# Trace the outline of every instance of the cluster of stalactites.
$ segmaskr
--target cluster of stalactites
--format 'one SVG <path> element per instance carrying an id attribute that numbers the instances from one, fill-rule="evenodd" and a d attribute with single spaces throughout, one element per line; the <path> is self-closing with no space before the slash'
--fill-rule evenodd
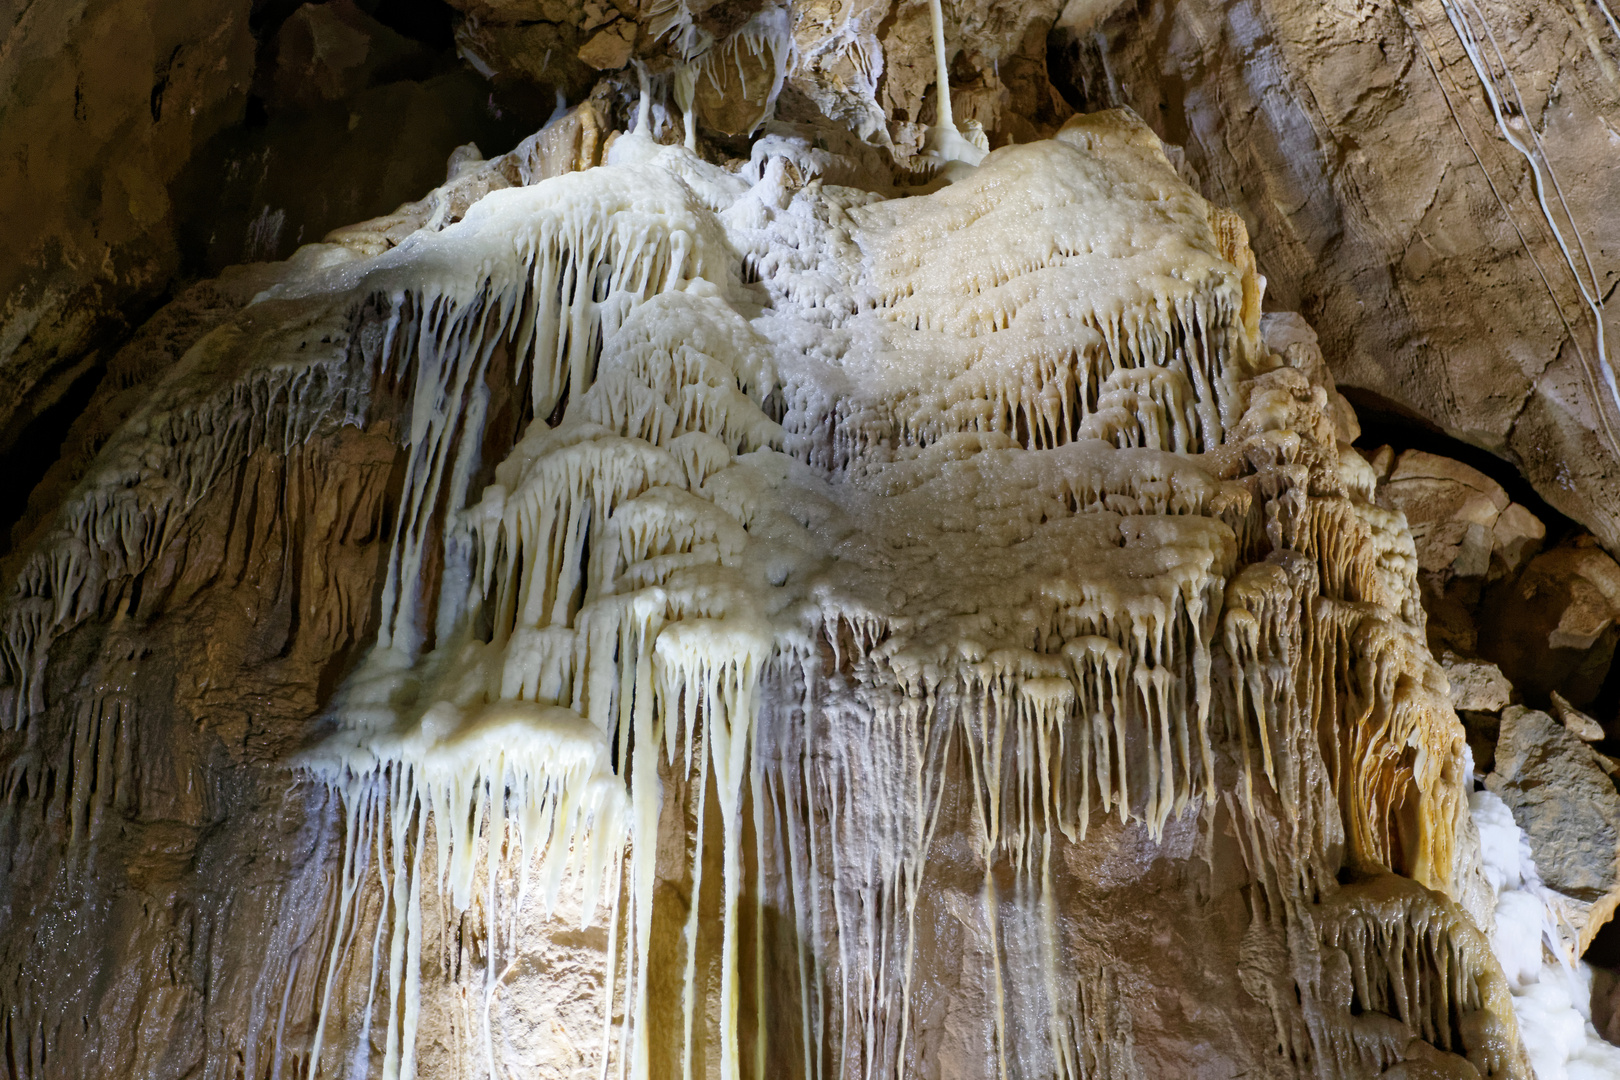
<path id="1" fill-rule="evenodd" d="M 1432 703 L 1410 694 L 1411 648 L 1374 628 L 1415 591 L 1397 542 L 1344 544 L 1345 521 L 1373 540 L 1392 532 L 1350 492 L 1322 511 L 1317 394 L 1279 373 L 1255 379 L 1258 287 L 1230 220 L 1210 213 L 1130 124 L 1107 118 L 1075 127 L 1066 141 L 1003 152 L 939 195 L 816 214 L 767 166 L 755 191 L 686 155 L 622 141 L 612 167 L 543 185 L 544 197 L 474 213 L 439 239 L 385 259 L 361 287 L 392 298 L 378 364 L 413 381 L 409 459 L 377 653 L 339 704 L 345 728 L 317 764 L 362 822 L 372 806 L 397 834 L 391 896 L 406 896 L 392 929 L 400 1063 L 411 1055 L 409 1002 L 419 995 L 410 927 L 428 818 L 436 822 L 438 873 L 457 909 L 469 903 L 473 866 L 540 852 L 548 905 L 571 859 L 595 888 L 629 850 L 627 907 L 614 898 L 607 1017 L 623 1015 L 618 1069 L 639 1078 L 650 1069 L 646 1025 L 657 844 L 663 770 L 700 792 L 692 890 L 699 892 L 710 786 L 723 835 L 722 1075 L 737 1074 L 739 917 L 748 804 L 762 845 L 760 777 L 786 760 L 754 749 L 762 679 L 817 701 L 857 700 L 865 734 L 839 728 L 846 774 L 816 778 L 829 795 L 870 789 L 876 814 L 839 858 L 846 871 L 867 857 L 906 941 L 952 747 L 966 756 L 989 897 L 998 862 L 1039 879 L 1056 839 L 1083 840 L 1097 806 L 1156 835 L 1215 788 L 1216 739 L 1240 747 L 1249 816 L 1260 779 L 1290 808 L 1306 800 L 1297 748 L 1364 732 L 1333 764 L 1335 787 L 1357 857 L 1439 881 L 1452 849 L 1443 796 L 1452 752 Z M 724 236 L 749 251 L 793 214 L 806 250 L 864 262 L 842 279 L 784 258 L 762 283 L 776 307 L 749 324 Z M 470 490 L 484 450 L 492 370 L 527 387 L 531 423 L 479 496 Z M 820 384 L 797 354 L 807 324 L 848 336 L 835 378 Z M 1358 680 L 1341 711 L 1336 688 L 1304 685 L 1302 666 L 1327 653 Z M 993 195 L 1015 182 L 1046 195 L 1033 222 L 995 206 Z M 687 971 L 696 967 L 698 905 L 686 914 Z M 1323 613 L 1356 612 L 1330 650 Z M 1235 484 L 1185 459 L 1198 451 L 1219 468 L 1250 475 Z M 1057 1038 L 1055 1059 L 1075 1061 L 1079 1042 Z M 1319 820 L 1311 843 L 1325 849 L 1334 825 Z M 1421 805 L 1416 833 L 1390 825 Z M 685 1031 L 699 1008 L 688 980 Z M 1143 255 L 1143 230 L 1165 242 Z"/>
<path id="2" fill-rule="evenodd" d="M 1312 989 L 1330 1012 L 1317 1020 L 1312 1036 L 1320 1054 L 1343 1074 L 1382 1069 L 1409 1057 L 1408 1039 L 1416 1038 L 1440 1050 L 1467 1059 L 1481 1077 L 1529 1076 L 1518 1038 L 1507 983 L 1483 933 L 1451 901 L 1394 875 L 1384 874 L 1344 888 L 1310 911 L 1323 948 L 1318 980 Z"/>
<path id="3" fill-rule="evenodd" d="M 788 431 L 812 463 L 831 470 L 868 469 L 962 433 L 1001 437 L 1027 449 L 1045 449 L 1084 439 L 1184 453 L 1211 451 L 1243 410 L 1240 388 L 1257 358 L 1260 283 L 1239 222 L 1213 210 L 1183 183 L 1141 122 L 1121 112 L 1076 118 L 1052 141 L 1005 148 L 929 198 L 785 208 L 781 222 L 817 213 L 829 223 L 813 244 L 861 260 L 861 276 L 843 283 L 835 266 L 800 267 L 780 254 L 780 242 L 812 247 L 780 225 L 760 229 L 752 264 L 774 296 L 816 314 L 851 311 L 841 328 L 850 338 L 833 378 L 787 379 L 789 413 L 815 427 Z M 1028 190 L 1029 201 L 1002 199 L 1008 189 Z"/>
<path id="4" fill-rule="evenodd" d="M 322 1060 L 337 982 L 345 968 L 367 968 L 365 1030 L 382 1011 L 384 1078 L 413 1077 L 417 1026 L 420 1019 L 425 875 L 433 867 L 438 894 L 461 912 L 470 907 L 480 868 L 491 891 L 484 910 L 493 911 L 503 861 L 517 868 L 516 904 L 521 906 L 533 890 L 548 917 L 571 877 L 585 923 L 596 920 L 604 881 L 610 908 L 616 909 L 621 864 L 629 827 L 627 799 L 611 768 L 603 734 L 567 708 L 512 702 L 460 707 L 443 700 L 429 709 L 418 732 L 388 747 L 329 745 L 315 766 L 341 798 L 347 815 L 335 916 L 309 1056 L 313 1075 Z M 362 923 L 359 892 L 370 885 L 373 871 L 381 904 L 369 945 L 357 939 Z M 348 1031 L 347 1054 L 365 1053 L 369 1039 L 364 1031 Z"/>
<path id="5" fill-rule="evenodd" d="M 728 971 L 734 969 L 742 801 L 757 679 L 772 646 L 749 575 L 738 567 L 754 482 L 724 476 L 736 459 L 780 443 L 780 432 L 755 399 L 774 383 L 769 357 L 725 298 L 732 265 L 712 261 L 713 224 L 673 169 L 646 162 L 543 185 L 553 199 L 527 208 L 508 253 L 479 232 L 496 214 L 473 215 L 443 238 L 463 250 L 384 265 L 382 282 L 419 272 L 432 284 L 396 287 L 378 364 L 415 376 L 405 492 L 383 601 L 389 631 L 338 701 L 341 731 L 308 764 L 337 787 L 354 817 L 385 794 L 389 823 L 416 822 L 394 845 L 392 895 L 408 897 L 390 925 L 390 1047 L 384 1073 L 409 1071 L 420 976 L 413 958 L 425 831 L 434 822 L 440 883 L 455 910 L 467 907 L 476 866 L 542 855 L 542 897 L 553 904 L 565 865 L 577 863 L 588 895 L 633 852 L 626 911 L 612 886 L 611 925 L 623 923 L 631 1039 L 616 1055 L 624 1070 L 645 1076 L 647 975 L 655 844 L 628 841 L 656 834 L 661 788 L 651 759 L 632 769 L 628 757 L 657 753 L 718 783 L 726 843 Z M 532 421 L 479 498 L 468 491 L 483 448 L 492 365 L 517 388 L 527 380 Z M 470 290 L 434 277 L 433 269 L 483 254 Z M 422 584 L 437 556 L 441 566 L 437 602 Z M 333 941 L 332 973 L 347 949 L 341 934 Z M 437 608 L 431 636 L 420 613 Z"/>
<path id="6" fill-rule="evenodd" d="M 1238 714 L 1250 718 L 1234 734 L 1250 731 L 1264 777 L 1282 796 L 1282 807 L 1299 807 L 1301 794 L 1284 775 L 1274 747 L 1293 745 L 1300 732 L 1310 732 L 1331 782 L 1349 862 L 1365 870 L 1392 869 L 1442 891 L 1451 890 L 1463 780 L 1462 738 L 1441 672 L 1425 647 L 1414 551 L 1403 522 L 1372 503 L 1355 469 L 1343 467 L 1325 414 L 1326 394 L 1295 369 L 1282 367 L 1250 380 L 1246 412 L 1231 431 L 1228 453 L 1241 453 L 1250 471 L 1244 481 L 1258 509 L 1240 542 L 1246 561 L 1274 554 L 1244 570 L 1226 591 L 1226 654 L 1234 660 L 1231 695 Z"/>
<path id="7" fill-rule="evenodd" d="M 654 39 L 670 41 L 679 59 L 672 73 L 672 95 L 683 116 L 686 148 L 695 150 L 697 129 L 694 105 L 699 81 L 707 81 L 717 95 L 723 92 L 735 72 L 737 90 L 746 97 L 749 87 L 749 67 L 763 69 L 768 85 L 758 105 L 756 117 L 746 134 L 751 135 L 770 117 L 796 56 L 789 7 L 766 5 L 720 41 L 697 22 L 688 0 L 657 0 L 648 8 L 649 26 Z"/>
<path id="8" fill-rule="evenodd" d="M 184 380 L 172 380 L 104 449 L 97 466 L 58 513 L 56 523 L 19 569 L 13 591 L 0 606 L 0 730 L 21 728 L 45 709 L 44 672 L 52 643 L 83 621 L 127 607 L 139 592 L 132 584 L 161 556 L 175 523 L 224 477 L 261 449 L 289 454 L 323 424 L 351 417 L 357 410 L 357 390 L 331 358 L 312 350 L 307 363 L 256 369 L 221 392 L 200 401 L 187 398 Z M 321 312 L 311 323 L 291 328 L 296 340 L 275 343 L 288 350 L 339 331 L 330 312 Z M 203 340 L 182 362 L 185 367 L 205 365 L 237 341 L 224 334 Z"/>
<path id="9" fill-rule="evenodd" d="M 602 339 L 634 307 L 649 297 L 699 281 L 727 282 L 731 270 L 715 231 L 694 208 L 691 192 L 667 170 L 632 166 L 600 173 L 562 176 L 533 187 L 492 192 L 476 205 L 453 233 L 427 234 L 376 261 L 353 287 L 386 297 L 390 313 L 374 358 L 379 370 L 412 385 L 406 440 L 409 456 L 393 551 L 384 588 L 381 644 L 413 656 L 432 631 L 449 632 L 463 598 L 448 590 L 435 627 L 418 586 L 425 566 L 433 562 L 440 521 L 467 505 L 490 406 L 492 364 L 518 385 L 528 384 L 528 414 L 545 418 L 569 394 L 583 394 L 593 382 Z"/>

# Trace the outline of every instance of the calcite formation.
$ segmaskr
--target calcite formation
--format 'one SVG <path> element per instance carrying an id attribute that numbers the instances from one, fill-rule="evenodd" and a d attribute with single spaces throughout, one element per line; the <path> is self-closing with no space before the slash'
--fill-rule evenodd
<path id="1" fill-rule="evenodd" d="M 200 339 L 112 438 L 25 561 L 5 613 L 9 905 L 4 1046 L 14 1075 L 292 1076 L 1171 1076 L 1200 1074 L 1530 1076 L 1512 996 L 1534 975 L 1503 975 L 1502 899 L 1530 877 L 1492 879 L 1470 811 L 1472 766 L 1444 673 L 1424 645 L 1418 551 L 1401 515 L 1374 502 L 1377 474 L 1342 441 L 1352 417 L 1297 350 L 1274 352 L 1260 334 L 1262 289 L 1242 221 L 1189 189 L 1158 139 L 1128 112 L 1076 117 L 1050 139 L 987 153 L 956 129 L 936 137 L 938 176 L 861 175 L 864 165 L 783 127 L 727 169 L 638 129 L 607 136 L 588 105 L 494 162 L 464 156 L 430 199 L 304 249 L 243 309 Z M 260 681 L 172 690 L 220 747 L 147 705 L 139 638 L 189 641 L 186 616 L 237 594 L 254 635 L 201 642 Z M 122 876 L 124 895 L 170 897 L 143 911 L 74 900 L 87 875 Z M 138 854 L 169 812 L 178 867 Z M 50 962 L 75 933 L 107 941 L 104 957 Z M 196 745 L 187 781 L 155 779 L 152 764 Z M 160 811 L 152 796 L 201 784 L 203 806 Z M 224 720 L 247 686 L 275 705 Z M 233 523 L 220 550 L 208 515 Z"/>

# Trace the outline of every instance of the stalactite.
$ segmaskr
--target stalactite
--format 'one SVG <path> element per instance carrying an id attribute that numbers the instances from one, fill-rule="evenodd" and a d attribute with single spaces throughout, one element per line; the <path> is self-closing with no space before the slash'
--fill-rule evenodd
<path id="1" fill-rule="evenodd" d="M 1133 837 L 1150 848 L 1228 830 L 1250 879 L 1243 984 L 1276 1021 L 1279 1064 L 1344 1077 L 1401 1059 L 1371 1011 L 1493 1076 L 1525 1075 L 1488 951 L 1439 895 L 1454 887 L 1463 781 L 1463 738 L 1424 646 L 1412 540 L 1340 456 L 1323 389 L 1266 351 L 1257 333 L 1261 283 L 1240 222 L 1192 193 L 1142 122 L 1118 112 L 1074 119 L 1053 140 L 998 150 L 929 195 L 884 199 L 799 176 L 803 145 L 731 173 L 637 131 L 616 136 L 603 167 L 500 189 L 372 254 L 316 252 L 200 355 L 282 357 L 321 328 L 340 355 L 298 367 L 268 362 L 217 408 L 151 415 L 166 450 L 162 497 L 98 482 L 64 520 L 63 540 L 29 566 L 3 642 L 19 717 L 29 716 L 44 648 L 159 554 L 174 516 L 244 456 L 386 399 L 399 403 L 400 489 L 379 591 L 377 639 L 328 708 L 329 737 L 298 762 L 343 821 L 322 924 L 287 972 L 271 1057 L 284 1074 L 417 1076 L 428 1050 L 505 1075 L 507 1003 L 533 993 L 535 940 L 593 933 L 569 1021 L 535 1052 L 550 1065 L 605 1077 L 907 1076 L 942 1039 L 919 958 L 948 915 L 966 928 L 974 1017 L 998 1076 L 1139 1077 L 1126 971 L 1076 960 L 1062 907 L 1084 851 Z M 665 4 L 656 16 L 694 62 L 704 46 L 686 8 Z M 81 725 L 86 748 L 116 754 L 105 709 Z M 767 28 L 745 26 L 733 48 L 772 49 Z M 1340 867 L 1374 881 L 1412 878 L 1397 887 L 1340 886 Z M 285 1045 L 287 1016 L 308 1018 L 307 1045 Z M 37 1054 L 31 1028 L 6 1044 Z"/>

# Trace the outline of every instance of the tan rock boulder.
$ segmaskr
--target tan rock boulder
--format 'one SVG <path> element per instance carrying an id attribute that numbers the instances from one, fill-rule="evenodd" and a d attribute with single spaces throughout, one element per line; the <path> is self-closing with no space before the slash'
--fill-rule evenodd
<path id="1" fill-rule="evenodd" d="M 1572 900 L 1567 910 L 1583 950 L 1620 903 L 1620 792 L 1602 767 L 1599 756 L 1577 736 L 1546 713 L 1511 705 L 1502 714 L 1494 771 L 1484 779 L 1487 787 L 1507 803 L 1527 838 L 1544 883 Z"/>
<path id="2" fill-rule="evenodd" d="M 596 33 L 579 50 L 579 60 L 594 69 L 604 71 L 616 70 L 625 66 L 632 56 L 636 33 L 635 24 L 620 20 Z"/>
<path id="3" fill-rule="evenodd" d="M 1508 569 L 1513 570 L 1522 565 L 1539 550 L 1546 535 L 1546 527 L 1542 521 L 1521 504 L 1512 502 L 1498 517 L 1493 528 L 1493 548 L 1502 558 Z"/>
<path id="4" fill-rule="evenodd" d="M 1450 685 L 1453 708 L 1459 711 L 1497 712 L 1506 707 L 1511 700 L 1512 686 L 1496 665 L 1487 661 L 1465 658 L 1449 652 L 1441 657 L 1441 666 L 1445 671 Z"/>
<path id="5" fill-rule="evenodd" d="M 1377 497 L 1381 505 L 1404 513 L 1412 530 L 1421 570 L 1433 573 L 1449 573 L 1458 577 L 1483 577 L 1489 570 L 1494 544 L 1494 529 L 1511 502 L 1501 486 L 1484 474 L 1459 461 L 1411 449 L 1399 455 Z"/>
<path id="6" fill-rule="evenodd" d="M 1553 713 L 1565 727 L 1584 742 L 1591 743 L 1601 741 L 1605 734 L 1603 727 L 1594 718 L 1570 704 L 1564 697 L 1555 691 L 1551 695 Z"/>

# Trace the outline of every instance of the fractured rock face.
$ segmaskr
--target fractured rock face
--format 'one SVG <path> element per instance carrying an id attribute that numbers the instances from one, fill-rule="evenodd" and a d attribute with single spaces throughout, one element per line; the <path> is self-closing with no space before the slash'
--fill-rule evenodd
<path id="1" fill-rule="evenodd" d="M 1403 512 L 1412 528 L 1420 569 L 1430 572 L 1446 572 L 1459 577 L 1483 577 L 1488 570 L 1495 543 L 1495 526 L 1510 502 L 1502 488 L 1483 474 L 1455 460 L 1417 451 L 1406 451 L 1398 457 L 1380 489 L 1380 502 Z"/>
<path id="2" fill-rule="evenodd" d="M 1374 6 L 1301 0 L 1153 0 L 1120 8 L 1104 23 L 1053 48 L 1082 108 L 1129 105 L 1185 150 L 1207 194 L 1229 200 L 1248 224 L 1277 306 L 1300 311 L 1315 325 L 1340 386 L 1357 387 L 1510 460 L 1550 504 L 1594 531 L 1612 551 L 1620 541 L 1620 511 L 1612 290 L 1620 272 L 1620 185 L 1613 183 L 1614 132 L 1620 125 L 1613 5 L 1437 0 Z"/>
<path id="3" fill-rule="evenodd" d="M 1509 704 L 1513 687 L 1496 665 L 1485 661 L 1472 660 L 1448 653 L 1442 656 L 1441 663 L 1450 685 L 1452 706 L 1459 711 L 1499 712 Z"/>
<path id="4" fill-rule="evenodd" d="M 1594 753 L 1579 737 L 1547 714 L 1513 705 L 1503 712 L 1494 770 L 1486 779 L 1486 786 L 1508 804 L 1527 836 L 1546 885 L 1580 902 L 1578 934 L 1582 950 L 1620 902 L 1620 793 Z"/>
<path id="5" fill-rule="evenodd" d="M 1536 556 L 1518 576 L 1487 591 L 1479 615 L 1480 651 L 1494 659 L 1515 685 L 1544 698 L 1556 690 L 1577 706 L 1589 703 L 1596 695 L 1609 668 L 1620 631 L 1620 565 L 1593 544 L 1561 546 Z"/>

